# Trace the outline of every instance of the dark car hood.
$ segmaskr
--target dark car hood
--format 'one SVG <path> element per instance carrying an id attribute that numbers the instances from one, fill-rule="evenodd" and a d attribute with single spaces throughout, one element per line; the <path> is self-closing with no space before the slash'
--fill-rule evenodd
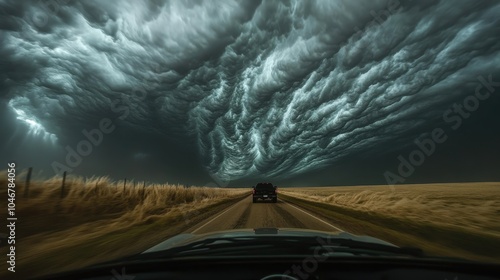
<path id="1" fill-rule="evenodd" d="M 143 252 L 144 253 L 156 252 L 180 246 L 189 244 L 189 243 L 211 238 L 245 237 L 268 236 L 296 237 L 298 236 L 315 238 L 319 237 L 324 238 L 336 238 L 351 239 L 357 241 L 367 242 L 393 246 L 397 248 L 397 246 L 382 240 L 368 236 L 359 236 L 344 232 L 337 233 L 303 229 L 283 228 L 259 228 L 257 229 L 243 229 L 220 231 L 203 234 L 198 234 L 186 233 L 177 235 L 166 240 L 154 246 Z"/>

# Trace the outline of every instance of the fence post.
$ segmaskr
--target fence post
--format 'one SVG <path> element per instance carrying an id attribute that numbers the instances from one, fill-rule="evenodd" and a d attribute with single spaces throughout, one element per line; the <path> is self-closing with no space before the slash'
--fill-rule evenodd
<path id="1" fill-rule="evenodd" d="M 65 186 L 66 176 L 67 172 L 65 171 L 64 170 L 63 177 L 61 188 L 61 198 L 63 198 L 64 194 L 64 190 Z"/>
<path id="2" fill-rule="evenodd" d="M 142 200 L 144 200 L 145 192 L 146 183 L 145 180 L 143 184 L 142 195 Z"/>
<path id="3" fill-rule="evenodd" d="M 26 179 L 25 187 L 24 192 L 24 197 L 27 198 L 28 198 L 29 194 L 29 189 L 30 183 L 32 172 L 32 167 L 29 167 Z"/>
<path id="4" fill-rule="evenodd" d="M 125 192 L 125 190 L 127 179 L 126 178 L 124 179 L 123 192 Z"/>

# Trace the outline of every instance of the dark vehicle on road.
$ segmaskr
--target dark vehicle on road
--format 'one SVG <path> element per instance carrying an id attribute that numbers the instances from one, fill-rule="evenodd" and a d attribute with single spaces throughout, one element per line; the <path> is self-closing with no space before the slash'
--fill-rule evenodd
<path id="1" fill-rule="evenodd" d="M 258 199 L 265 200 L 270 200 L 274 203 L 278 202 L 277 201 L 277 186 L 273 186 L 273 184 L 271 183 L 258 183 L 257 185 L 253 187 L 253 203 L 257 203 Z"/>

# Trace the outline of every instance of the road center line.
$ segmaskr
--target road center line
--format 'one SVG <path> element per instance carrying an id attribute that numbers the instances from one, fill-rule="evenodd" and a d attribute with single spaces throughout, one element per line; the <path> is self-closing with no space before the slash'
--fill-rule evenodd
<path id="1" fill-rule="evenodd" d="M 207 222 L 191 232 L 191 233 L 195 233 L 210 223 L 224 214 L 236 206 L 240 203 L 244 202 L 246 200 L 244 199 L 243 199 L 238 202 L 221 213 Z"/>
<path id="2" fill-rule="evenodd" d="M 280 201 L 282 201 L 291 207 L 292 207 L 299 211 L 303 212 L 303 213 L 308 215 L 325 224 L 339 231 L 344 232 L 346 232 L 345 231 L 323 220 L 301 209 L 289 203 L 282 200 Z"/>

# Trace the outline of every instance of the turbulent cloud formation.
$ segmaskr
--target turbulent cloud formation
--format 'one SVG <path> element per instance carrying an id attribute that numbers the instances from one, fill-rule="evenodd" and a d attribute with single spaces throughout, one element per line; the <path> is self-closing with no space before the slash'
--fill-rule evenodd
<path id="1" fill-rule="evenodd" d="M 224 180 L 259 177 L 282 178 L 327 166 L 351 155 L 366 152 L 392 139 L 414 139 L 419 128 L 440 121 L 444 108 L 474 91 L 478 75 L 490 75 L 500 71 L 500 3 L 493 1 L 329 1 L 252 1 L 98 1 L 43 0 L 39 1 L 1 1 L 1 95 L 18 121 L 26 123 L 39 134 L 61 145 L 71 142 L 70 137 L 85 128 L 97 127 L 100 119 L 108 116 L 118 126 L 149 135 L 157 135 L 174 142 L 185 143 L 198 154 L 207 171 Z M 141 151 L 130 151 L 130 157 L 145 159 L 149 156 Z"/>

